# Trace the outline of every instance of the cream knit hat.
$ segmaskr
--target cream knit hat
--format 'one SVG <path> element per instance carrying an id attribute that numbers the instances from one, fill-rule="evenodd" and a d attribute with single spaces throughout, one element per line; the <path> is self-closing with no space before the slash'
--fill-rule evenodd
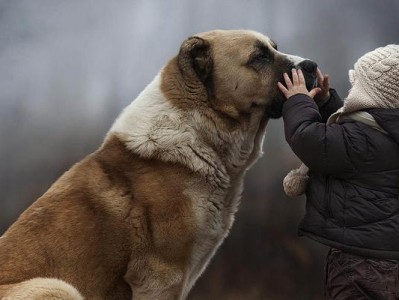
<path id="1" fill-rule="evenodd" d="M 399 45 L 390 45 L 384 46 L 367 53 L 357 60 L 354 66 L 354 72 L 349 76 L 354 78 L 353 86 L 360 84 L 362 89 L 367 93 L 370 98 L 374 103 L 370 103 L 370 107 L 389 108 L 399 108 Z M 350 94 L 349 92 L 348 98 L 350 98 Z"/>

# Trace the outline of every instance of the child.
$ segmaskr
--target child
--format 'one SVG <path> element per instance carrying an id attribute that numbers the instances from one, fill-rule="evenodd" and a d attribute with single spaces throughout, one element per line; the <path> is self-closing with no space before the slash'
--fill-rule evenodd
<path id="1" fill-rule="evenodd" d="M 303 74 L 300 70 L 292 70 L 292 83 L 287 74 L 283 74 L 287 86 L 277 83 L 287 99 L 283 107 L 283 115 L 286 139 L 294 152 L 310 170 L 303 166 L 287 175 L 284 184 L 287 195 L 298 195 L 306 191 L 307 200 L 305 215 L 299 227 L 299 235 L 303 235 L 331 247 L 327 260 L 325 289 L 329 299 L 398 299 L 399 219 L 399 45 L 389 45 L 367 53 L 358 60 L 349 74 L 352 87 L 343 105 L 341 101 L 334 91 L 330 89 L 329 99 L 316 103 L 312 98 L 321 92 L 327 94 L 329 80 L 318 71 L 318 76 L 322 82 L 321 88 L 315 88 L 309 92 L 305 86 Z M 331 115 L 338 108 L 337 112 Z"/>

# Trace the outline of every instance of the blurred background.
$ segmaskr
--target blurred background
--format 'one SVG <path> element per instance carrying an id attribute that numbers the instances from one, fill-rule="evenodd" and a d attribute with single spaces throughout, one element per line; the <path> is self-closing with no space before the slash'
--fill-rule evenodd
<path id="1" fill-rule="evenodd" d="M 176 54 L 182 41 L 194 33 L 216 29 L 251 29 L 259 31 L 273 38 L 281 51 L 313 59 L 318 62 L 323 72 L 329 73 L 333 85 L 344 98 L 349 88 L 347 71 L 361 55 L 379 46 L 399 42 L 399 0 L 292 0 L 288 1 L 260 0 L 201 0 L 195 1 L 173 0 L 139 0 L 135 1 L 81 0 L 58 1 L 50 0 L 0 0 L 0 233 L 4 232 L 31 203 L 44 192 L 65 171 L 100 145 L 105 134 L 120 111 L 134 99 L 169 59 Z M 269 123 L 264 146 L 264 156 L 248 174 L 242 204 L 232 231 L 191 293 L 188 299 L 323 299 L 323 268 L 327 247 L 296 237 L 296 228 L 302 216 L 305 202 L 304 198 L 289 199 L 283 194 L 282 181 L 287 172 L 298 165 L 298 161 L 286 144 L 283 135 L 282 120 L 274 120 Z"/>

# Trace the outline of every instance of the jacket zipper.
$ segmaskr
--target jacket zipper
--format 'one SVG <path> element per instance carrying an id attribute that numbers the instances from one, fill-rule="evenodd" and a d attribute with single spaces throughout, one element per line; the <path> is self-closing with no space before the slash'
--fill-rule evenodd
<path id="1" fill-rule="evenodd" d="M 327 205 L 327 215 L 330 219 L 332 216 L 331 203 L 330 191 L 330 187 L 329 176 L 326 176 L 325 185 L 326 186 L 325 191 L 325 198 Z"/>

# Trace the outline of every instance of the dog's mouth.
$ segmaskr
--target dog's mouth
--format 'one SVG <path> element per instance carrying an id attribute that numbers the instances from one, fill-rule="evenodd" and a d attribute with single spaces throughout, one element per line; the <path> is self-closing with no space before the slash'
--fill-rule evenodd
<path id="1" fill-rule="evenodd" d="M 279 91 L 278 90 L 277 95 L 272 101 L 270 105 L 266 107 L 266 112 L 265 110 L 266 115 L 270 118 L 277 119 L 281 117 L 282 116 L 282 112 L 283 106 L 285 99 L 285 97 L 281 91 Z"/>

